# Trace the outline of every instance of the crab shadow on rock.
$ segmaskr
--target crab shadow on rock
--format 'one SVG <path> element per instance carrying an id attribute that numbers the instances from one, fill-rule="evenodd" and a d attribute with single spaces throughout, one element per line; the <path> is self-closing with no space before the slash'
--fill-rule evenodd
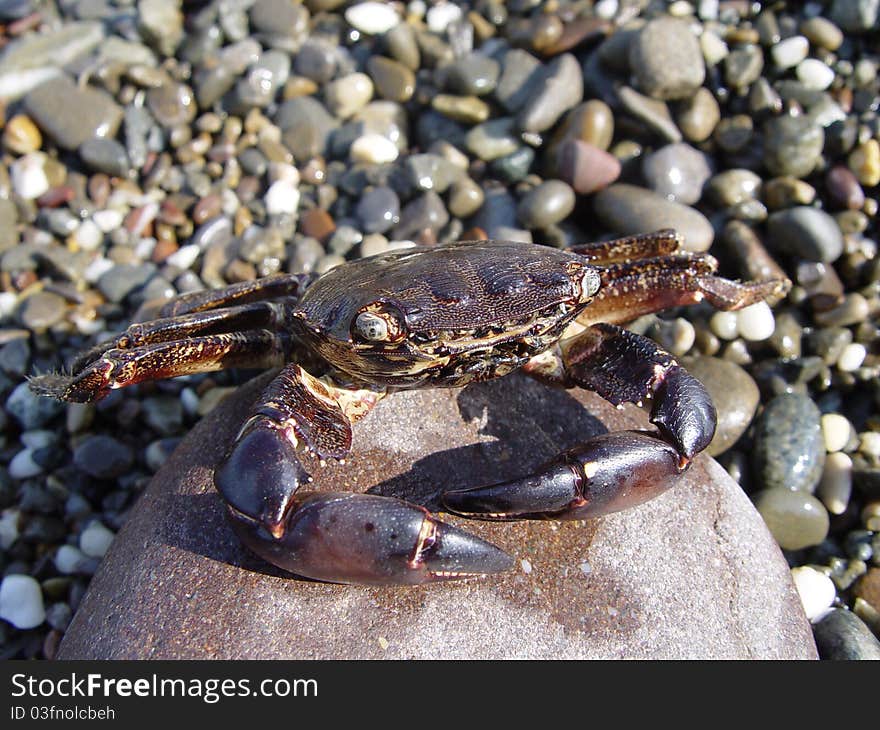
<path id="1" fill-rule="evenodd" d="M 393 394 L 384 400 L 362 421 L 355 425 L 353 452 L 345 464 L 331 463 L 313 468 L 315 491 L 361 491 L 402 499 L 438 511 L 437 495 L 443 490 L 488 484 L 530 473 L 561 451 L 609 430 L 566 390 L 544 385 L 524 376 L 517 375 L 457 389 L 434 389 L 433 403 L 441 411 L 427 414 L 418 407 L 407 414 L 406 403 L 423 398 L 415 391 Z M 292 576 L 250 554 L 237 540 L 225 518 L 222 502 L 209 477 L 234 437 L 241 420 L 236 416 L 214 423 L 212 438 L 185 467 L 200 474 L 197 494 L 186 478 L 177 492 L 167 495 L 169 517 L 161 526 L 160 540 L 169 546 L 269 576 Z M 503 530 L 505 526 L 444 516 L 477 535 Z M 268 375 L 243 386 L 246 391 L 232 396 L 244 405 L 255 398 Z M 388 422 L 396 424 L 392 431 L 400 442 L 389 446 Z M 236 408 L 232 413 L 243 414 L 246 408 Z M 427 426 L 422 422 L 426 415 L 432 415 Z M 438 447 L 422 457 L 427 447 Z"/>

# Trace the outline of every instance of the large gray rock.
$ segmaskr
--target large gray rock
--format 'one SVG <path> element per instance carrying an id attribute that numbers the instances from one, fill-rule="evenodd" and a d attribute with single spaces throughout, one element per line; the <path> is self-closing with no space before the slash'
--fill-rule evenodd
<path id="1" fill-rule="evenodd" d="M 713 460 L 701 456 L 673 490 L 638 508 L 587 523 L 485 523 L 448 518 L 499 544 L 516 557 L 516 569 L 500 576 L 419 587 L 386 588 L 332 585 L 295 579 L 247 554 L 234 538 L 211 482 L 211 472 L 238 427 L 260 383 L 251 383 L 204 418 L 156 476 L 104 560 L 65 637 L 59 656 L 66 658 L 814 658 L 817 652 L 786 564 L 749 500 Z M 417 500 L 442 486 L 457 487 L 503 479 L 536 466 L 581 439 L 605 430 L 648 426 L 644 414 L 632 406 L 618 411 L 591 394 L 551 389 L 519 375 L 463 389 L 405 392 L 384 400 L 356 427 L 353 455 L 347 466 L 330 465 L 316 475 L 317 488 L 363 490 L 378 484 L 376 492 Z"/>

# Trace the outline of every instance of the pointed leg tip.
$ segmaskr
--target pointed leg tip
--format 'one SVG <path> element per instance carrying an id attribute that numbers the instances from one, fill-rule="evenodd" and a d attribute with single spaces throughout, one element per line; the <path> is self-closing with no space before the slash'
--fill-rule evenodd
<path id="1" fill-rule="evenodd" d="M 421 558 L 425 568 L 434 580 L 447 580 L 493 574 L 508 571 L 513 567 L 514 561 L 510 555 L 495 545 L 461 529 L 447 523 L 435 522 L 436 528 L 434 544 L 422 554 Z"/>

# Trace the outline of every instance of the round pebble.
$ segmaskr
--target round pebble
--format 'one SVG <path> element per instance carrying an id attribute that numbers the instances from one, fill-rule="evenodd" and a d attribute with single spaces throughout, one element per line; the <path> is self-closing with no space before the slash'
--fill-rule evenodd
<path id="1" fill-rule="evenodd" d="M 798 78 L 805 88 L 816 91 L 825 90 L 830 86 L 835 77 L 835 72 L 825 64 L 816 59 L 808 58 L 800 62 L 797 66 L 796 73 Z"/>
<path id="2" fill-rule="evenodd" d="M 387 32 L 399 24 L 401 19 L 393 5 L 383 2 L 369 1 L 355 4 L 347 8 L 344 14 L 345 20 L 359 31 L 372 35 L 380 35 Z"/>
<path id="3" fill-rule="evenodd" d="M 690 97 L 703 83 L 705 76 L 705 66 L 699 42 L 687 23 L 670 17 L 660 17 L 648 22 L 635 36 L 629 52 L 629 62 L 640 89 L 653 98 L 666 100 Z"/>
<path id="4" fill-rule="evenodd" d="M 829 453 L 843 450 L 849 442 L 853 433 L 852 425 L 846 417 L 837 413 L 827 413 L 822 415 L 821 420 L 821 426 L 826 449 Z"/>
<path id="5" fill-rule="evenodd" d="M 807 38 L 801 35 L 797 35 L 788 38 L 775 44 L 771 49 L 771 55 L 776 66 L 781 69 L 788 69 L 796 66 L 807 57 L 809 50 L 809 42 Z"/>
<path id="6" fill-rule="evenodd" d="M 831 607 L 836 597 L 836 589 L 831 579 L 823 573 L 808 566 L 802 566 L 791 569 L 792 578 L 802 603 L 807 618 L 812 622 L 819 620 Z"/>
<path id="7" fill-rule="evenodd" d="M 880 660 L 880 642 L 862 620 L 852 612 L 841 608 L 834 608 L 814 624 L 814 634 L 820 658 L 828 660 Z"/>
<path id="8" fill-rule="evenodd" d="M 859 369 L 864 362 L 867 355 L 867 351 L 864 345 L 860 343 L 850 343 L 844 347 L 837 362 L 837 368 L 844 372 L 853 372 Z"/>
<path id="9" fill-rule="evenodd" d="M 50 189 L 50 184 L 44 168 L 46 157 L 43 153 L 35 152 L 20 157 L 11 164 L 9 170 L 13 187 L 17 195 L 26 200 L 32 200 L 40 197 Z"/>
<path id="10" fill-rule="evenodd" d="M 798 116 L 785 115 L 768 120 L 764 128 L 764 164 L 772 175 L 788 175 L 798 178 L 807 176 L 814 170 L 820 158 L 825 142 L 825 137 L 823 128 L 806 115 Z"/>
<path id="11" fill-rule="evenodd" d="M 356 210 L 358 218 L 364 231 L 371 233 L 383 233 L 387 231 L 399 221 L 400 215 L 400 203 L 398 195 L 389 187 L 380 186 L 372 189 L 363 194 Z"/>
<path id="12" fill-rule="evenodd" d="M 42 136 L 37 125 L 25 114 L 16 114 L 6 122 L 2 136 L 2 143 L 9 150 L 17 154 L 26 154 L 34 152 L 40 149 L 42 145 Z"/>
<path id="13" fill-rule="evenodd" d="M 756 507 L 774 538 L 784 550 L 797 550 L 820 544 L 828 534 L 829 524 L 828 514 L 821 502 L 810 494 L 780 487 L 766 490 L 755 495 L 754 499 Z"/>
<path id="14" fill-rule="evenodd" d="M 849 503 L 852 490 L 852 459 L 845 453 L 837 451 L 827 456 L 821 480 L 815 492 L 831 515 L 843 515 Z"/>
<path id="15" fill-rule="evenodd" d="M 570 186 L 561 180 L 549 180 L 542 183 L 531 190 L 521 199 L 517 209 L 518 219 L 523 226 L 532 229 L 544 228 L 562 221 L 573 211 L 575 203 L 575 197 L 574 192 Z"/>
<path id="16" fill-rule="evenodd" d="M 748 341 L 762 341 L 768 339 L 773 333 L 775 329 L 775 319 L 772 311 L 766 302 L 757 302 L 737 312 L 737 328 L 739 335 Z"/>
<path id="17" fill-rule="evenodd" d="M 586 195 L 605 188 L 617 180 L 621 173 L 621 165 L 617 158 L 594 145 L 578 139 L 569 139 L 562 143 L 558 150 L 558 173 L 561 179 L 567 183 L 579 194 Z"/>
<path id="18" fill-rule="evenodd" d="M 379 134 L 366 134 L 356 139 L 352 144 L 350 150 L 351 159 L 356 162 L 362 162 L 374 164 L 380 164 L 392 162 L 397 159 L 399 152 L 397 145 L 386 137 Z"/>
<path id="19" fill-rule="evenodd" d="M 843 252 L 843 235 L 835 219 L 823 211 L 808 206 L 797 206 L 770 214 L 767 223 L 768 243 L 773 249 L 811 261 L 830 262 L 836 261 Z"/>
<path id="20" fill-rule="evenodd" d="M 103 557 L 115 537 L 114 533 L 108 529 L 100 521 L 92 521 L 81 534 L 79 540 L 79 547 L 83 554 L 87 556 L 99 558 Z"/>
<path id="21" fill-rule="evenodd" d="M 705 154 L 684 143 L 678 143 L 665 146 L 643 158 L 642 172 L 648 187 L 669 200 L 689 205 L 698 202 L 702 196 L 703 188 L 706 182 L 711 176 L 710 161 Z"/>
<path id="22" fill-rule="evenodd" d="M 26 575 L 11 574 L 5 576 L 0 584 L 0 619 L 7 621 L 17 628 L 22 629 L 30 629 L 39 626 L 45 619 L 45 612 L 41 587 L 35 579 Z"/>
<path id="23" fill-rule="evenodd" d="M 123 475 L 132 464 L 134 460 L 134 454 L 128 446 L 109 436 L 97 435 L 86 439 L 79 444 L 74 451 L 73 456 L 74 464 L 80 469 L 91 476 L 100 479 L 112 479 Z"/>

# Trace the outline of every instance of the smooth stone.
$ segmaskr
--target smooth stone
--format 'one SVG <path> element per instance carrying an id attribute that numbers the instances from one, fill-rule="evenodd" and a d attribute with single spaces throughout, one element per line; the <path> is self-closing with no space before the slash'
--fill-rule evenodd
<path id="1" fill-rule="evenodd" d="M 19 308 L 18 313 L 19 321 L 26 327 L 36 332 L 44 331 L 63 320 L 67 310 L 67 304 L 64 298 L 52 292 L 44 291 L 38 291 L 24 299 Z"/>
<path id="2" fill-rule="evenodd" d="M 809 50 L 809 41 L 805 36 L 799 35 L 795 35 L 778 42 L 771 49 L 771 54 L 775 66 L 780 69 L 786 69 L 794 67 L 807 57 Z"/>
<path id="3" fill-rule="evenodd" d="M 559 147 L 557 165 L 559 177 L 571 186 L 575 192 L 584 195 L 590 194 L 607 187 L 618 179 L 621 173 L 621 163 L 616 157 L 593 145 L 577 139 L 565 140 Z"/>
<path id="4" fill-rule="evenodd" d="M 768 120 L 764 126 L 764 163 L 770 174 L 780 176 L 805 177 L 813 171 L 819 161 L 825 142 L 825 135 L 821 126 L 817 124 L 807 115 L 795 116 L 785 115 Z"/>
<path id="5" fill-rule="evenodd" d="M 14 388 L 5 403 L 5 411 L 17 421 L 23 429 L 28 430 L 44 427 L 56 416 L 64 412 L 64 404 L 54 399 L 40 396 L 33 393 L 26 382 L 21 382 Z"/>
<path id="6" fill-rule="evenodd" d="M 138 27 L 145 39 L 161 53 L 166 56 L 173 56 L 184 35 L 183 23 L 184 19 L 180 4 L 175 0 L 140 0 L 137 6 L 138 14 Z"/>
<path id="7" fill-rule="evenodd" d="M 812 492 L 818 483 L 824 466 L 826 454 L 821 426 L 821 414 L 813 401 L 807 396 L 795 393 L 785 393 L 776 396 L 767 403 L 756 424 L 753 458 L 756 474 L 765 489 L 784 488 L 797 491 Z"/>
<path id="8" fill-rule="evenodd" d="M 270 37 L 283 37 L 299 41 L 308 35 L 310 14 L 306 7 L 284 0 L 256 0 L 250 8 L 249 15 L 250 22 L 254 30 Z M 249 3 L 242 3 L 245 7 Z"/>
<path id="9" fill-rule="evenodd" d="M 36 124 L 25 114 L 16 114 L 6 122 L 2 135 L 2 140 L 4 147 L 17 154 L 27 154 L 39 150 L 42 144 L 42 136 Z"/>
<path id="10" fill-rule="evenodd" d="M 273 120 L 282 131 L 282 141 L 297 161 L 303 161 L 325 153 L 328 139 L 332 131 L 338 127 L 339 123 L 318 100 L 308 96 L 289 99 L 280 105 Z"/>
<path id="11" fill-rule="evenodd" d="M 729 53 L 724 59 L 724 70 L 726 82 L 735 90 L 745 90 L 760 77 L 764 67 L 764 58 L 762 49 L 756 45 L 748 44 Z"/>
<path id="12" fill-rule="evenodd" d="M 835 608 L 814 625 L 814 635 L 820 658 L 827 660 L 880 660 L 880 642 L 863 621 L 850 610 Z"/>
<path id="13" fill-rule="evenodd" d="M 643 506 L 587 523 L 452 521 L 513 553 L 518 569 L 490 578 L 415 587 L 372 587 L 335 585 L 292 579 L 246 552 L 232 534 L 210 476 L 266 379 L 251 383 L 223 402 L 195 428 L 157 474 L 108 551 L 63 640 L 58 658 L 601 658 L 815 658 L 812 637 L 784 560 L 743 493 L 711 459 L 699 457 L 673 490 Z M 345 466 L 333 462 L 316 472 L 312 489 L 341 488 L 362 491 L 379 483 L 372 491 L 417 500 L 434 492 L 438 483 L 451 487 L 504 479 L 536 467 L 557 452 L 605 429 L 646 428 L 647 417 L 633 406 L 618 411 L 591 393 L 555 390 L 517 376 L 465 388 L 406 391 L 384 400 L 354 429 L 353 454 Z M 198 595 L 198 607 L 184 597 Z"/>
<path id="14" fill-rule="evenodd" d="M 324 89 L 325 100 L 328 110 L 334 115 L 340 118 L 347 118 L 353 115 L 367 104 L 372 97 L 374 87 L 372 81 L 365 73 L 354 73 L 338 79 L 326 85 Z"/>
<path id="15" fill-rule="evenodd" d="M 575 203 L 575 195 L 570 185 L 560 180 L 547 180 L 533 188 L 521 198 L 517 210 L 517 215 L 520 223 L 525 227 L 531 229 L 537 229 L 544 228 L 562 221 L 573 211 Z"/>
<path id="16" fill-rule="evenodd" d="M 676 125 L 667 105 L 664 101 L 653 99 L 640 93 L 625 85 L 618 90 L 618 97 L 625 111 L 631 114 L 637 119 L 668 142 L 681 142 L 683 137 L 681 132 Z"/>
<path id="17" fill-rule="evenodd" d="M 644 157 L 642 164 L 642 173 L 648 187 L 669 200 L 688 205 L 698 202 L 701 198 L 704 185 L 711 176 L 712 172 L 709 158 L 703 153 L 684 143 L 678 143 L 664 146 Z"/>
<path id="18" fill-rule="evenodd" d="M 535 156 L 534 149 L 526 145 L 521 145 L 514 152 L 492 161 L 489 166 L 490 176 L 503 183 L 510 184 L 524 180 L 530 172 Z"/>
<path id="19" fill-rule="evenodd" d="M 372 35 L 379 35 L 389 31 L 400 23 L 401 19 L 395 8 L 387 3 L 370 0 L 366 2 L 358 3 L 347 8 L 344 13 L 345 20 L 351 25 L 361 32 Z"/>
<path id="20" fill-rule="evenodd" d="M 13 247 L 19 242 L 19 234 L 17 226 L 18 218 L 18 209 L 14 202 L 5 198 L 0 198 L 0 252 L 4 252 Z"/>
<path id="21" fill-rule="evenodd" d="M 484 96 L 493 92 L 496 87 L 500 72 L 500 63 L 494 59 L 479 52 L 472 52 L 458 59 L 443 68 L 447 88 L 453 93 L 465 96 Z"/>
<path id="22" fill-rule="evenodd" d="M 500 75 L 493 96 L 508 113 L 515 113 L 524 106 L 540 84 L 542 79 L 543 67 L 540 61 L 531 54 L 522 49 L 515 48 L 507 51 L 502 60 Z"/>
<path id="23" fill-rule="evenodd" d="M 840 451 L 835 451 L 828 454 L 820 483 L 817 487 L 816 493 L 830 514 L 837 515 L 845 514 L 852 492 L 852 474 L 853 468 L 852 459 L 846 454 Z"/>
<path id="24" fill-rule="evenodd" d="M 796 72 L 797 77 L 806 89 L 816 91 L 821 91 L 827 89 L 833 82 L 836 74 L 834 70 L 817 59 L 809 58 L 800 62 L 797 67 Z"/>
<path id="25" fill-rule="evenodd" d="M 398 240 L 408 240 L 418 235 L 420 231 L 429 230 L 436 233 L 449 222 L 449 216 L 443 201 L 435 191 L 428 191 L 406 203 L 401 212 L 399 221 L 392 230 L 391 238 Z"/>
<path id="26" fill-rule="evenodd" d="M 349 152 L 353 161 L 374 164 L 392 163 L 399 155 L 399 150 L 397 145 L 382 134 L 369 133 L 359 137 L 352 142 Z"/>
<path id="27" fill-rule="evenodd" d="M 370 233 L 383 233 L 391 228 L 400 220 L 400 201 L 397 194 L 389 187 L 380 186 L 372 189 L 363 194 L 356 208 L 356 213 L 364 231 Z"/>
<path id="28" fill-rule="evenodd" d="M 869 139 L 851 152 L 848 158 L 848 164 L 861 184 L 870 187 L 880 184 L 880 142 L 875 139 Z"/>
<path id="29" fill-rule="evenodd" d="M 481 159 L 488 162 L 512 153 L 519 147 L 519 142 L 513 131 L 513 119 L 506 117 L 501 117 L 477 125 L 467 132 L 464 142 L 467 149 Z"/>
<path id="30" fill-rule="evenodd" d="M 601 221 L 615 233 L 626 235 L 653 231 L 665 228 L 674 228 L 684 237 L 684 251 L 703 252 L 709 249 L 714 238 L 714 231 L 711 224 L 699 211 L 679 203 L 673 202 L 650 190 L 629 184 L 617 183 L 597 193 L 594 198 L 594 208 Z"/>
<path id="31" fill-rule="evenodd" d="M 78 87 L 66 76 L 50 80 L 28 93 L 24 100 L 24 108 L 38 126 L 61 147 L 67 150 L 74 150 L 87 140 L 94 137 L 113 138 L 122 120 L 123 110 L 108 93 L 90 86 Z"/>
<path id="32" fill-rule="evenodd" d="M 805 614 L 811 622 L 821 618 L 831 607 L 836 597 L 836 588 L 833 581 L 824 573 L 809 566 L 800 566 L 792 569 L 792 576 L 802 602 Z"/>
<path id="33" fill-rule="evenodd" d="M 421 57 L 415 33 L 411 25 L 407 23 L 399 23 L 383 35 L 383 41 L 390 56 L 401 63 L 414 72 L 418 70 L 421 64 Z"/>
<path id="34" fill-rule="evenodd" d="M 876 27 L 880 18 L 880 0 L 833 0 L 830 11 L 830 19 L 839 26 L 842 30 L 853 33 L 862 33 Z"/>
<path id="35" fill-rule="evenodd" d="M 89 437 L 78 444 L 74 450 L 73 457 L 73 463 L 80 469 L 89 475 L 98 479 L 114 479 L 125 474 L 134 462 L 134 454 L 131 448 L 114 438 L 104 435 L 97 435 Z"/>
<path id="36" fill-rule="evenodd" d="M 812 44 L 830 51 L 836 51 L 842 44 L 844 40 L 844 35 L 840 28 L 830 20 L 820 15 L 805 19 L 800 26 L 800 30 Z"/>
<path id="37" fill-rule="evenodd" d="M 121 302 L 128 296 L 148 283 L 156 274 L 156 266 L 150 262 L 141 264 L 119 264 L 114 266 L 101 276 L 97 283 L 97 287 L 110 302 Z"/>
<path id="38" fill-rule="evenodd" d="M 711 397 L 716 409 L 718 417 L 716 432 L 706 451 L 710 456 L 717 456 L 725 452 L 737 442 L 752 422 L 760 399 L 759 389 L 749 374 L 741 367 L 730 361 L 712 357 L 684 358 L 682 365 L 705 386 Z"/>
<path id="39" fill-rule="evenodd" d="M 733 168 L 725 170 L 715 175 L 707 183 L 707 193 L 712 200 L 723 207 L 730 207 L 751 200 L 756 199 L 761 189 L 762 180 L 760 176 L 748 169 Z"/>
<path id="40" fill-rule="evenodd" d="M 604 151 L 610 147 L 614 136 L 614 115 L 610 107 L 604 102 L 598 99 L 592 99 L 579 105 L 566 114 L 562 128 L 555 138 L 563 141 L 569 139 L 578 139 L 599 148 Z"/>
<path id="41" fill-rule="evenodd" d="M 462 175 L 462 170 L 453 163 L 439 155 L 426 153 L 408 155 L 403 164 L 403 169 L 413 190 L 434 190 L 439 193 L 445 192 L 452 183 Z"/>
<path id="42" fill-rule="evenodd" d="M 27 575 L 11 574 L 5 576 L 0 583 L 0 619 L 7 621 L 17 628 L 24 630 L 34 628 L 43 623 L 46 617 L 41 587 L 37 580 Z"/>
<path id="43" fill-rule="evenodd" d="M 475 96 L 458 96 L 447 94 L 437 94 L 431 101 L 432 108 L 451 119 L 467 124 L 474 124 L 484 122 L 489 118 L 491 111 L 490 106 Z"/>
<path id="44" fill-rule="evenodd" d="M 767 222 L 767 244 L 774 250 L 810 261 L 830 263 L 837 260 L 843 252 L 844 242 L 841 230 L 834 218 L 821 210 L 806 206 L 797 206 L 776 212 L 770 215 Z"/>
<path id="45" fill-rule="evenodd" d="M 711 136 L 721 118 L 720 106 L 711 91 L 704 87 L 700 87 L 693 96 L 680 102 L 676 118 L 677 125 L 686 140 L 693 142 L 703 142 Z"/>
<path id="46" fill-rule="evenodd" d="M 565 112 L 571 109 L 583 100 L 583 73 L 579 63 L 573 55 L 566 53 L 554 60 L 543 72 L 536 93 L 532 95 L 518 113 L 516 119 L 518 128 L 525 132 L 543 132 L 551 128 Z"/>
<path id="47" fill-rule="evenodd" d="M 809 493 L 780 487 L 763 490 L 754 496 L 755 507 L 762 516 L 774 538 L 784 550 L 798 550 L 817 545 L 825 539 L 828 533 L 829 525 L 828 514 L 821 502 Z"/>
<path id="48" fill-rule="evenodd" d="M 844 327 L 856 324 L 864 321 L 869 317 L 870 305 L 863 295 L 857 292 L 853 292 L 845 297 L 843 302 L 832 309 L 814 314 L 814 320 L 816 324 L 824 328 L 831 327 Z"/>
<path id="49" fill-rule="evenodd" d="M 450 188 L 448 198 L 448 207 L 451 214 L 459 218 L 466 218 L 476 213 L 481 207 L 485 199 L 483 188 L 470 178 L 466 177 L 455 182 Z"/>
<path id="50" fill-rule="evenodd" d="M 400 103 L 406 102 L 414 95 L 416 79 L 414 73 L 404 65 L 392 59 L 381 56 L 371 56 L 367 62 L 367 70 L 374 83 L 377 94 L 384 99 Z"/>
<path id="51" fill-rule="evenodd" d="M 85 141 L 79 148 L 78 153 L 85 164 L 90 168 L 98 172 L 103 172 L 109 175 L 119 177 L 126 177 L 131 167 L 126 149 L 123 145 L 114 139 L 93 138 Z"/>
<path id="52" fill-rule="evenodd" d="M 827 190 L 832 201 L 842 208 L 853 210 L 860 210 L 865 202 L 865 195 L 854 173 L 847 167 L 843 165 L 835 165 L 826 173 L 825 180 Z"/>
<path id="53" fill-rule="evenodd" d="M 669 17 L 661 17 L 650 21 L 635 36 L 629 51 L 629 63 L 639 88 L 650 97 L 662 100 L 672 100 L 690 97 L 705 81 L 705 64 L 698 40 L 686 22 Z"/>
<path id="54" fill-rule="evenodd" d="M 296 74 L 320 85 L 326 84 L 335 76 L 337 69 L 337 55 L 335 46 L 328 42 L 318 39 L 309 39 L 302 46 L 297 53 L 293 63 L 293 69 Z"/>

